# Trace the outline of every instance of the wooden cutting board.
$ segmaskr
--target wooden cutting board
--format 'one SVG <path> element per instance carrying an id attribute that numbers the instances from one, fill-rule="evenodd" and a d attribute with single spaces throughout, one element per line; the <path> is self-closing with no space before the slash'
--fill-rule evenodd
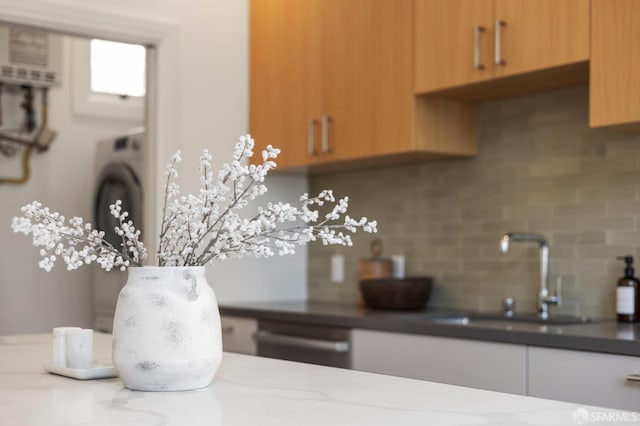
<path id="1" fill-rule="evenodd" d="M 381 240 L 375 239 L 370 243 L 371 257 L 359 259 L 358 264 L 358 280 L 390 278 L 392 274 L 392 260 L 389 258 L 382 258 L 382 252 L 383 248 Z"/>

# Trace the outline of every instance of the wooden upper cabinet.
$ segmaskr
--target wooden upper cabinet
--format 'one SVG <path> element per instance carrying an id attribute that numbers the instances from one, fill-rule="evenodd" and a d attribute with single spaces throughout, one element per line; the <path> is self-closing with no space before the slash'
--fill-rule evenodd
<path id="1" fill-rule="evenodd" d="M 636 0 L 592 0 L 592 37 L 590 69 L 590 123 L 591 127 L 614 126 L 627 127 L 636 130 L 640 129 L 640 2 Z"/>
<path id="2" fill-rule="evenodd" d="M 409 152 L 415 149 L 415 101 L 413 93 L 413 0 L 252 0 L 250 16 L 250 129 L 260 149 L 267 144 L 283 147 L 278 163 L 280 168 L 302 168 L 316 164 Z"/>
<path id="3" fill-rule="evenodd" d="M 502 64 L 495 64 L 495 76 L 499 77 L 519 74 L 587 61 L 589 57 L 590 0 L 495 0 L 495 14 L 494 31 L 497 37 L 495 45 L 496 59 L 500 57 Z"/>
<path id="4" fill-rule="evenodd" d="M 366 0 L 324 0 L 323 17 L 323 47 L 322 56 L 323 72 L 322 79 L 324 95 L 321 122 L 321 149 L 323 156 L 338 159 L 356 157 L 368 149 L 371 136 L 371 106 L 367 103 L 371 93 L 368 58 L 371 51 L 368 38 L 371 31 L 369 27 L 369 12 L 372 1 Z"/>
<path id="5" fill-rule="evenodd" d="M 321 138 L 326 138 L 323 153 L 325 161 L 353 159 L 407 151 L 413 147 L 414 98 L 413 93 L 413 0 L 323 0 L 323 7 L 323 113 L 320 118 Z"/>
<path id="6" fill-rule="evenodd" d="M 318 19 L 320 0 L 252 0 L 250 18 L 250 131 L 256 142 L 256 154 L 269 144 L 282 149 L 278 162 L 279 167 L 296 167 L 311 164 L 319 158 L 313 151 L 318 149 L 311 145 L 319 135 L 319 123 L 311 121 L 321 112 L 320 61 L 316 52 L 320 49 L 321 37 L 321 26 Z"/>
<path id="7" fill-rule="evenodd" d="M 283 150 L 278 162 L 279 169 L 316 172 L 376 165 L 395 164 L 451 155 L 470 156 L 476 153 L 475 115 L 471 104 L 457 104 L 448 100 L 417 99 L 414 95 L 414 24 L 415 0 L 250 0 L 250 129 L 260 149 L 269 143 Z"/>
<path id="8" fill-rule="evenodd" d="M 415 85 L 416 93 L 436 93 L 474 100 L 488 99 L 583 83 L 587 80 L 587 62 L 589 58 L 589 32 L 590 0 L 416 0 L 416 64 Z M 507 80 L 502 77 L 518 77 Z"/>
<path id="9" fill-rule="evenodd" d="M 415 21 L 415 59 L 416 63 L 415 86 L 417 92 L 422 93 L 487 80 L 493 77 L 493 14 L 494 0 L 416 0 Z"/>

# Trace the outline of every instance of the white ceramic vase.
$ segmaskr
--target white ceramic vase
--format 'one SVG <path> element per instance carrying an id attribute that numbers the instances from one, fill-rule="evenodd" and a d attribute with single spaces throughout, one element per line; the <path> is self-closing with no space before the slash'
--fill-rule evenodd
<path id="1" fill-rule="evenodd" d="M 178 391 L 202 388 L 210 384 L 221 361 L 222 353 L 221 325 L 216 296 L 206 280 L 204 267 L 130 267 L 128 271 L 128 280 L 119 295 L 115 312 L 113 332 L 113 364 L 127 389 L 145 391 Z"/>

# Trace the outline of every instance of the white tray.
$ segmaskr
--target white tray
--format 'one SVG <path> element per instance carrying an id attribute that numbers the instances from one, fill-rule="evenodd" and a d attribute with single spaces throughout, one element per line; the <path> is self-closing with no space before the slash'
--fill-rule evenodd
<path id="1" fill-rule="evenodd" d="M 107 364 L 95 364 L 91 369 L 77 369 L 55 366 L 49 361 L 43 363 L 44 370 L 50 373 L 80 380 L 86 380 L 110 378 L 117 377 L 117 373 L 113 365 Z"/>

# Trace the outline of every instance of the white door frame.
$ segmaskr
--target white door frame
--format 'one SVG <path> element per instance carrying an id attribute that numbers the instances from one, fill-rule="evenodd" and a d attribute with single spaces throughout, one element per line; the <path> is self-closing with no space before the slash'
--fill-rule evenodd
<path id="1" fill-rule="evenodd" d="M 145 241 L 150 250 L 150 262 L 155 263 L 156 232 L 158 221 L 156 213 L 159 207 L 159 172 L 162 168 L 162 159 L 172 140 L 176 140 L 177 128 L 175 118 L 179 115 L 170 99 L 175 99 L 177 68 L 175 60 L 177 56 L 177 25 L 171 22 L 135 17 L 84 6 L 33 0 L 26 3 L 14 0 L 0 0 L 0 22 L 30 26 L 70 35 L 100 38 L 146 45 L 154 48 L 147 50 L 149 63 L 155 63 L 156 67 L 149 67 L 147 99 L 147 128 L 148 142 L 146 147 L 144 183 L 146 187 L 144 209 Z"/>

